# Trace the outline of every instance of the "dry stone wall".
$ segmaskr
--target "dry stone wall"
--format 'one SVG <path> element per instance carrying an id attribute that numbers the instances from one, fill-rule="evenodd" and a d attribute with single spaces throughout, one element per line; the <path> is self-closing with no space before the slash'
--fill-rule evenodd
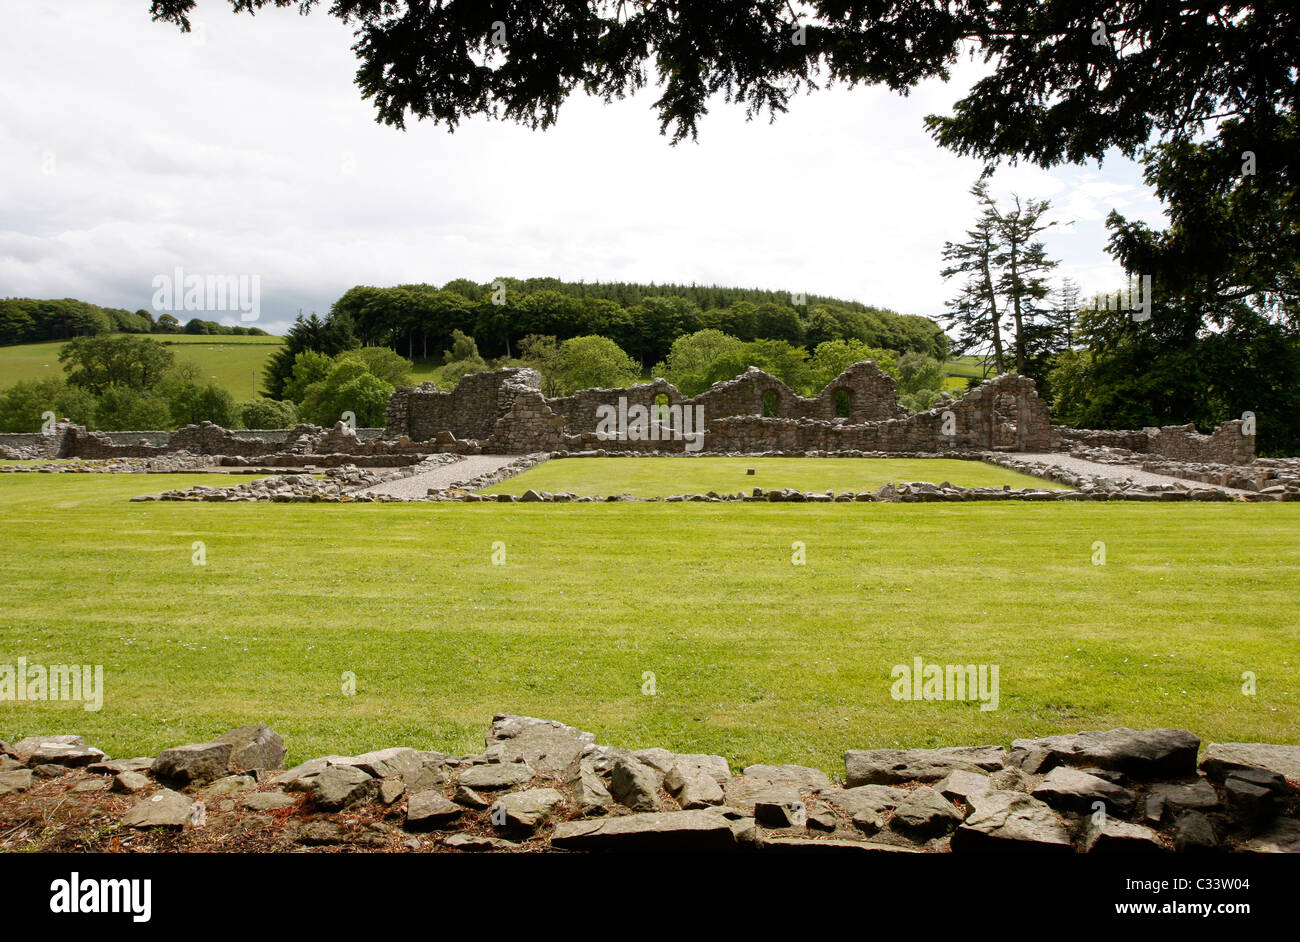
<path id="1" fill-rule="evenodd" d="M 341 849 L 406 852 L 651 851 L 733 852 L 1031 854 L 1297 853 L 1300 849 L 1300 746 L 1251 743 L 1210 743 L 1202 752 L 1199 736 L 1179 729 L 1089 731 L 991 744 L 920 749 L 849 748 L 835 777 L 816 767 L 756 763 L 734 771 L 725 756 L 599 745 L 594 734 L 554 721 L 498 713 L 479 752 L 464 756 L 399 745 L 358 755 L 311 758 L 285 771 L 286 742 L 265 724 L 240 727 L 210 741 L 177 746 L 153 756 L 112 759 L 77 735 L 30 736 L 0 748 L 0 826 L 10 849 L 47 850 L 72 837 L 78 849 L 262 851 Z"/>

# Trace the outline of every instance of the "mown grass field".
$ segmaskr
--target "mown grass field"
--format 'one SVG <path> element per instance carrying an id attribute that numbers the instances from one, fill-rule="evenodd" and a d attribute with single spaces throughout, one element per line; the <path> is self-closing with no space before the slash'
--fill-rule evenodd
<path id="1" fill-rule="evenodd" d="M 3 662 L 104 664 L 106 695 L 99 713 L 72 703 L 0 703 L 0 739 L 76 730 L 117 757 L 151 753 L 249 722 L 267 721 L 289 739 L 290 760 L 403 744 L 458 752 L 477 750 L 494 710 L 548 717 L 583 726 L 611 744 L 721 753 L 734 762 L 799 762 L 842 773 L 842 749 L 988 742 L 1115 725 L 1187 727 L 1211 739 L 1300 743 L 1300 575 L 1297 504 L 797 504 L 388 505 L 127 503 L 134 494 L 213 480 L 209 476 L 0 475 Z M 982 713 L 974 702 L 907 702 L 890 699 L 891 667 L 920 656 L 928 663 L 999 664 L 1000 709 Z M 793 542 L 806 543 L 806 566 L 791 565 Z M 1258 676 L 1257 696 L 1241 693 L 1245 670 Z M 356 672 L 357 694 L 342 695 L 343 672 Z M 1106 542 L 1106 565 L 1092 565 L 1094 541 Z M 206 566 L 192 564 L 195 540 L 206 545 Z M 491 564 L 494 541 L 506 546 L 505 565 Z M 654 672 L 657 694 L 642 694 L 647 672 Z"/>
<path id="2" fill-rule="evenodd" d="M 886 483 L 925 481 L 971 487 L 982 486 L 1059 489 L 1060 485 L 978 461 L 931 459 L 805 458 L 724 458 L 720 457 L 676 458 L 651 457 L 645 458 L 589 458 L 553 460 L 484 490 L 483 494 L 521 494 L 526 490 L 575 493 L 583 497 L 628 494 L 642 498 L 713 492 L 721 494 L 750 493 L 755 486 L 767 489 L 791 488 L 816 492 L 876 491 Z"/>
<path id="3" fill-rule="evenodd" d="M 246 401 L 253 396 L 253 373 L 257 374 L 257 388 L 262 389 L 264 364 L 282 342 L 282 338 L 269 336 L 209 336 L 181 335 L 149 335 L 153 339 L 167 344 L 179 361 L 188 360 L 198 364 L 202 379 L 213 380 L 230 391 L 237 401 Z M 0 389 L 19 381 L 53 377 L 62 379 L 66 377 L 58 358 L 60 349 L 67 341 L 53 341 L 42 343 L 0 347 Z"/>

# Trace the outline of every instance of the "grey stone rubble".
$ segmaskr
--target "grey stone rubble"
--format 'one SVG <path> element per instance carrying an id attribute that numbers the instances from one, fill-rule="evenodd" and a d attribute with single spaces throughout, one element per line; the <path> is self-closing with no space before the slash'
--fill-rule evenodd
<path id="1" fill-rule="evenodd" d="M 85 460 L 76 458 L 65 461 L 48 461 L 31 465 L 12 465 L 0 464 L 0 473 L 82 474 L 87 473 L 130 474 L 208 472 L 220 466 L 219 457 L 192 455 L 184 451 L 171 454 L 147 458 L 121 457 L 99 460 Z"/>
<path id="2" fill-rule="evenodd" d="M 349 466 L 328 469 L 319 477 L 309 473 L 272 476 L 233 486 L 222 487 L 203 485 L 168 491 L 158 495 L 142 495 L 132 498 L 133 501 L 290 502 L 380 502 L 399 501 L 403 498 L 368 492 L 377 486 L 426 473 L 455 462 L 458 458 L 448 455 L 433 455 L 418 464 L 395 470 L 380 471 Z"/>
<path id="3" fill-rule="evenodd" d="M 754 489 L 732 493 L 679 494 L 660 497 L 638 497 L 627 494 L 593 496 L 528 489 L 521 494 L 481 494 L 474 491 L 547 461 L 546 455 L 528 455 L 495 465 L 491 472 L 461 481 L 455 458 L 436 456 L 430 462 L 452 462 L 432 471 L 427 462 L 386 476 L 354 468 L 330 469 L 322 482 L 309 475 L 285 475 L 231 487 L 198 486 L 133 500 L 248 501 L 339 501 L 512 503 L 673 502 L 784 502 L 797 503 L 862 502 L 1057 501 L 1210 501 L 1287 499 L 1285 495 L 1233 493 L 1218 486 L 1190 487 L 1179 484 L 1141 484 L 1101 477 L 1074 488 L 961 487 L 946 481 L 939 483 L 919 481 L 885 485 L 875 491 L 805 492 L 792 489 Z M 1032 470 L 1008 457 L 988 455 L 989 460 L 1028 473 Z M 423 482 L 435 476 L 442 481 L 455 483 L 429 489 Z"/>
<path id="4" fill-rule="evenodd" d="M 1030 378 L 1010 374 L 989 379 L 956 398 L 945 395 L 933 409 L 911 415 L 899 405 L 894 380 L 872 362 L 853 363 L 812 399 L 801 396 L 774 376 L 755 368 L 689 398 L 665 380 L 618 389 L 584 389 L 566 397 L 546 398 L 537 370 L 510 368 L 468 375 L 449 393 L 428 384 L 398 388 L 388 402 L 386 428 L 362 434 L 338 421 L 331 430 L 305 424 L 289 429 L 239 433 L 206 422 L 165 433 L 142 433 L 134 444 L 63 421 L 39 436 L 17 436 L 26 443 L 13 448 L 0 444 L 0 458 L 148 458 L 184 452 L 197 456 L 221 456 L 222 465 L 251 461 L 284 466 L 397 466 L 415 463 L 428 454 L 636 453 L 692 454 L 704 449 L 713 454 L 806 453 L 876 453 L 1055 452 L 1072 449 L 1123 449 L 1134 459 L 1249 465 L 1256 456 L 1253 429 L 1240 419 L 1226 422 L 1208 436 L 1186 425 L 1124 431 L 1075 430 L 1052 425 L 1048 408 Z M 620 428 L 611 431 L 606 422 L 611 411 L 623 417 Z"/>
<path id="5" fill-rule="evenodd" d="M 546 502 L 550 503 L 625 502 L 783 502 L 806 503 L 849 502 L 949 502 L 972 501 L 1230 501 L 1236 499 L 1264 500 L 1286 499 L 1272 495 L 1235 494 L 1216 486 L 1194 487 L 1161 484 L 1145 485 L 1100 478 L 1075 488 L 962 487 L 946 481 L 939 483 L 916 481 L 884 485 L 875 491 L 805 492 L 792 489 L 772 489 L 754 488 L 748 492 L 680 494 L 660 497 L 639 497 L 628 494 L 594 496 L 565 492 L 554 493 L 529 489 L 520 494 L 480 494 L 461 492 L 430 494 L 431 499 L 465 502 Z M 999 465 L 1007 459 L 988 457 Z M 1017 467 L 1019 471 L 1029 472 L 1027 468 Z"/>
<path id="6" fill-rule="evenodd" d="M 1073 453 L 1069 455 L 1051 454 L 990 454 L 985 457 L 991 463 L 1023 473 L 1053 480 L 1084 493 L 1113 493 L 1157 495 L 1140 499 L 1163 500 L 1300 500 L 1300 485 L 1267 488 L 1235 486 L 1246 482 L 1235 476 L 1205 476 L 1205 480 L 1182 470 L 1192 466 L 1183 462 L 1177 467 L 1165 464 L 1143 463 L 1141 467 L 1118 461 L 1099 461 L 1095 455 L 1086 458 Z"/>
<path id="7" fill-rule="evenodd" d="M 1134 501 L 1271 501 L 1300 500 L 1300 483 L 1249 491 L 1211 482 L 1200 486 L 1152 474 L 1133 476 L 1134 468 L 1103 475 L 1077 473 L 1061 460 L 1068 456 L 985 453 L 965 455 L 920 454 L 912 457 L 980 460 L 1068 485 L 1064 488 L 964 487 L 945 482 L 912 481 L 886 485 L 873 492 L 808 492 L 755 488 L 748 492 L 685 494 L 638 498 L 628 494 L 594 495 L 526 490 L 521 494 L 481 494 L 475 492 L 508 479 L 551 459 L 605 456 L 601 450 L 576 454 L 544 453 L 520 456 L 485 456 L 486 465 L 468 464 L 476 459 L 436 454 L 403 468 L 374 470 L 348 465 L 325 469 L 319 479 L 311 466 L 302 474 L 269 474 L 273 469 L 249 469 L 248 473 L 269 473 L 265 479 L 234 485 L 202 485 L 132 498 L 136 501 L 279 502 L 569 502 L 632 501 L 661 502 L 911 502 L 1016 500 L 1027 501 L 1129 500 Z M 67 473 L 171 473 L 212 469 L 212 459 L 175 456 L 169 459 L 115 459 L 109 462 L 75 462 L 37 466 L 0 466 L 0 471 Z M 835 457 L 885 457 L 863 453 L 837 453 Z M 797 455 L 819 458 L 816 451 Z"/>
<path id="8" fill-rule="evenodd" d="M 42 810 L 78 795 L 72 806 L 92 820 L 114 819 L 131 842 L 162 841 L 151 849 L 221 849 L 233 834 L 263 850 L 334 849 L 397 851 L 505 852 L 534 850 L 731 852 L 1161 854 L 1179 852 L 1300 853 L 1300 746 L 1247 743 L 1210 743 L 1201 757 L 1201 739 L 1188 731 L 1118 729 L 1014 740 L 1012 744 L 926 749 L 848 749 L 842 785 L 820 770 L 794 765 L 750 765 L 735 773 L 723 756 L 604 746 L 591 733 L 554 721 L 498 713 L 478 754 L 458 756 L 397 746 L 355 756 L 325 755 L 284 770 L 285 741 L 265 725 L 240 727 L 209 742 L 177 746 L 149 759 L 112 760 L 76 735 L 34 736 L 0 746 L 0 850 L 16 850 L 45 832 Z"/>
<path id="9" fill-rule="evenodd" d="M 1054 425 L 1031 379 L 1010 374 L 990 379 L 955 399 L 945 394 L 932 410 L 911 415 L 899 405 L 893 379 L 871 362 L 852 364 L 814 398 L 801 397 L 779 380 L 756 368 L 689 398 L 663 379 L 621 389 L 585 389 L 565 398 L 545 398 L 536 370 L 511 368 L 465 376 L 451 393 L 428 385 L 398 388 L 388 403 L 385 429 L 355 430 L 338 421 L 330 430 L 304 423 L 291 429 L 236 432 L 206 422 L 169 432 L 101 433 L 62 421 L 41 435 L 19 435 L 24 444 L 0 447 L 0 458 L 48 459 L 30 466 L 0 465 L 3 473 L 154 473 L 276 470 L 339 471 L 322 485 L 302 475 L 279 475 L 273 484 L 168 492 L 158 500 L 415 501 L 619 500 L 623 495 L 480 495 L 474 493 L 537 464 L 560 457 L 685 455 L 692 456 L 898 456 L 984 460 L 1063 483 L 1071 490 L 992 490 L 915 482 L 903 488 L 900 500 L 1300 500 L 1300 459 L 1255 459 L 1255 437 L 1243 420 L 1228 421 L 1206 436 L 1190 425 L 1116 431 L 1071 429 Z M 788 493 L 775 497 L 769 494 L 680 494 L 662 501 L 749 500 L 840 501 L 893 499 L 885 495 Z M 607 434 L 601 425 L 607 410 L 664 409 L 651 434 Z M 685 414 L 703 408 L 703 439 L 682 435 Z M 506 460 L 463 465 L 463 474 L 436 461 L 499 455 Z M 136 444 L 123 444 L 123 435 L 139 434 Z M 365 478 L 363 468 L 383 469 Z"/>

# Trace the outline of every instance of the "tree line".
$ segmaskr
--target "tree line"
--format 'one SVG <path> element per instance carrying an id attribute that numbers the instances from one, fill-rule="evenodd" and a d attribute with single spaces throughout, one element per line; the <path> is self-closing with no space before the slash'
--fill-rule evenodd
<path id="1" fill-rule="evenodd" d="M 878 348 L 920 352 L 941 360 L 947 356 L 948 338 L 932 320 L 823 296 L 697 285 L 565 282 L 555 278 L 499 279 L 486 284 L 458 278 L 441 285 L 411 284 L 390 287 L 356 286 L 343 293 L 328 312 L 335 324 L 345 321 L 360 344 L 385 346 L 414 360 L 425 360 L 450 347 L 455 329 L 474 337 L 484 357 L 512 356 L 526 335 L 551 336 L 559 340 L 588 335 L 607 336 L 644 368 L 664 358 L 676 338 L 704 329 L 717 329 L 745 341 L 768 339 L 813 347 L 826 340 L 855 340 Z"/>
<path id="2" fill-rule="evenodd" d="M 171 314 L 163 313 L 156 318 L 143 308 L 135 311 L 105 307 L 71 298 L 45 300 L 22 298 L 0 298 L 0 346 L 4 346 L 118 333 L 136 334 L 247 335 L 269 336 L 266 331 L 255 327 L 225 325 L 209 320 L 194 318 L 183 324 Z"/>

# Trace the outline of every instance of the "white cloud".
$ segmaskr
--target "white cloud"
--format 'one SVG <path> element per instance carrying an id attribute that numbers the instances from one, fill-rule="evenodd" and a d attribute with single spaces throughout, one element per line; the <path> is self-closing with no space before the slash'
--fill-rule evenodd
<path id="1" fill-rule="evenodd" d="M 702 124 L 700 141 L 672 147 L 658 132 L 650 93 L 610 106 L 575 96 L 546 133 L 476 118 L 455 132 L 416 123 L 405 133 L 378 124 L 354 85 L 350 31 L 319 11 L 305 19 L 288 10 L 236 17 L 218 0 L 200 3 L 201 41 L 150 21 L 143 0 L 0 0 L 0 99 L 7 119 L 0 128 L 0 294 L 69 297 L 132 308 L 148 306 L 153 275 L 180 266 L 191 272 L 260 274 L 265 327 L 281 329 L 298 309 L 323 310 L 351 284 L 543 275 L 589 280 L 694 281 L 840 295 L 913 313 L 940 314 L 950 290 L 938 276 L 942 243 L 962 236 L 975 214 L 968 192 L 980 162 L 939 150 L 921 125 L 924 114 L 946 110 L 984 66 L 962 61 L 951 84 L 928 83 L 906 98 L 878 89 L 835 90 L 798 98 L 777 122 L 745 122 L 739 110 L 718 103 Z M 1104 252 L 1104 217 L 1111 208 L 1155 222 L 1159 211 L 1132 163 L 1114 158 L 1101 168 L 1005 167 L 994 177 L 994 193 L 1051 198 L 1061 219 L 1078 221 L 1049 237 L 1048 248 L 1090 290 L 1121 277 Z"/>

